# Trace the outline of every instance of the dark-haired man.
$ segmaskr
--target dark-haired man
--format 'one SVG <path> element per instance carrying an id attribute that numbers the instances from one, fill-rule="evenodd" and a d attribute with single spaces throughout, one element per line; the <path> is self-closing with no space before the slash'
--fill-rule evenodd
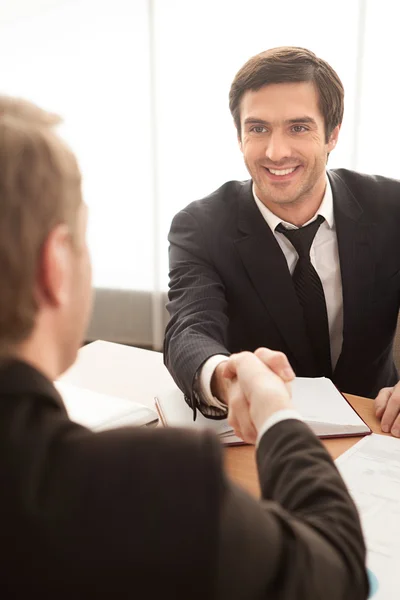
<path id="1" fill-rule="evenodd" d="M 374 398 L 383 387 L 396 385 L 397 379 L 392 350 L 400 299 L 400 182 L 386 178 L 369 176 L 342 169 L 326 171 L 326 162 L 337 143 L 343 116 L 343 87 L 337 73 L 324 61 L 304 48 L 283 47 L 269 50 L 250 59 L 237 74 L 230 89 L 230 109 L 237 129 L 239 144 L 252 180 L 244 182 L 230 181 L 204 199 L 191 204 L 175 216 L 170 231 L 170 286 L 168 307 L 171 317 L 165 336 L 165 363 L 193 409 L 215 418 L 225 416 L 229 404 L 231 421 L 243 437 L 251 441 L 256 436 L 245 416 L 245 401 L 237 382 L 233 386 L 223 378 L 223 362 L 230 353 L 265 346 L 284 352 L 298 376 L 328 376 L 342 391 Z M 383 430 L 400 437 L 400 387 L 383 389 L 375 402 Z"/>

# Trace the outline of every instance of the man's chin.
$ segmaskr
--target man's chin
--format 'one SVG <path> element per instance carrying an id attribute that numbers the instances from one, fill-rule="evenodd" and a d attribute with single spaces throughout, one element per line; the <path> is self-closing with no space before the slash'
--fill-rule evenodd
<path id="1" fill-rule="evenodd" d="M 285 206 L 296 205 L 298 202 L 298 197 L 294 198 L 284 198 L 280 199 L 281 198 L 276 198 L 271 199 L 271 204 L 274 204 L 280 206 Z"/>
<path id="2" fill-rule="evenodd" d="M 270 189 L 263 191 L 259 197 L 264 204 L 286 205 L 296 204 L 299 199 L 299 195 L 297 190 L 296 193 L 284 193 L 283 190 L 273 190 Z"/>

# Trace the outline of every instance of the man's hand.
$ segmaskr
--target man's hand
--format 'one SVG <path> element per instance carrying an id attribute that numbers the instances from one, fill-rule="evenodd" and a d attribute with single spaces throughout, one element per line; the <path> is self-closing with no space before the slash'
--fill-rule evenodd
<path id="1" fill-rule="evenodd" d="M 249 443 L 255 443 L 258 429 L 263 425 L 267 418 L 279 410 L 286 408 L 291 408 L 290 391 L 286 384 L 294 378 L 294 374 L 286 357 L 283 353 L 271 351 L 265 348 L 260 348 L 255 353 L 245 352 L 231 356 L 228 361 L 223 363 L 224 371 L 226 400 L 229 407 L 229 414 L 228 421 L 233 428 L 236 434 Z"/>
<path id="2" fill-rule="evenodd" d="M 377 418 L 381 420 L 381 425 L 382 431 L 386 433 L 391 432 L 396 437 L 400 437 L 400 381 L 393 387 L 383 388 L 379 393 L 375 400 L 375 410 Z"/>

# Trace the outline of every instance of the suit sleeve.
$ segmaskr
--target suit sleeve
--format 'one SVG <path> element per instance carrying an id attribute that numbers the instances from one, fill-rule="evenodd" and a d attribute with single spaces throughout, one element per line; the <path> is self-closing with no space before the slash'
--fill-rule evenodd
<path id="1" fill-rule="evenodd" d="M 229 354 L 227 347 L 227 338 L 228 318 L 224 284 L 211 259 L 205 238 L 197 221 L 190 213 L 183 211 L 176 215 L 172 223 L 169 235 L 170 288 L 167 308 L 171 317 L 166 329 L 164 344 L 164 360 L 166 365 L 178 386 L 193 401 L 193 387 L 195 375 L 206 360 L 211 356 L 217 354 Z"/>
<path id="2" fill-rule="evenodd" d="M 328 454 L 304 423 L 289 420 L 277 424 L 264 434 L 257 452 L 257 460 L 263 499 L 260 504 L 239 489 L 227 485 L 223 503 L 218 561 L 218 583 L 217 597 L 234 599 L 255 598 L 273 600 L 320 600 L 360 600 L 368 597 L 368 585 L 365 568 L 365 550 L 359 518 L 356 509 L 336 468 Z"/>

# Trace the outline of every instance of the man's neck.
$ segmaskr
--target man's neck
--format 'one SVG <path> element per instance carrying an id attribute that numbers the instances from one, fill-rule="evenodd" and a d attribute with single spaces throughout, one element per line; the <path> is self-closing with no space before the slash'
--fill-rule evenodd
<path id="1" fill-rule="evenodd" d="M 52 343 L 52 339 L 41 340 L 38 336 L 34 334 L 15 348 L 13 355 L 17 358 L 31 365 L 45 375 L 49 380 L 54 381 L 60 374 L 63 370 L 61 367 L 59 357 L 58 358 L 59 353 Z"/>
<path id="2" fill-rule="evenodd" d="M 270 203 L 264 203 L 260 197 L 260 199 L 269 210 L 281 220 L 294 225 L 297 227 L 301 227 L 315 216 L 324 198 L 326 189 L 326 177 L 324 177 L 307 196 L 295 202 L 286 204 Z"/>
<path id="3" fill-rule="evenodd" d="M 311 202 L 305 202 L 298 205 L 275 205 L 272 207 L 267 207 L 278 217 L 284 221 L 294 225 L 299 228 L 312 219 L 317 212 L 322 202 L 322 196 L 319 201 Z"/>

